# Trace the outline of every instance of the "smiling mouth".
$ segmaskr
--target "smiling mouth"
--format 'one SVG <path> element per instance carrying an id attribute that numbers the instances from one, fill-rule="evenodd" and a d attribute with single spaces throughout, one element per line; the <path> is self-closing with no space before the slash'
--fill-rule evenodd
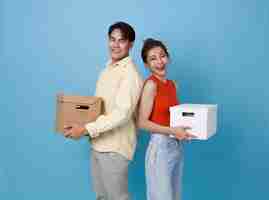
<path id="1" fill-rule="evenodd" d="M 113 50 L 112 48 L 112 52 L 117 54 L 121 52 L 117 50 Z"/>
<path id="2" fill-rule="evenodd" d="M 164 71 L 165 69 L 165 67 L 161 67 L 163 68 L 158 68 L 159 71 Z"/>

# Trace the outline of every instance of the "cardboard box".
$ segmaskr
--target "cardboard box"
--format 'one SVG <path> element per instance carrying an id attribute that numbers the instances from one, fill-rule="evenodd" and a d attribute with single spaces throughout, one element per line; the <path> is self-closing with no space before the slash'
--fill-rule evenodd
<path id="1" fill-rule="evenodd" d="M 217 105 L 203 104 L 182 104 L 176 106 L 170 107 L 170 125 L 171 127 L 182 126 L 190 127 L 190 129 L 186 131 L 190 133 L 198 137 L 195 139 L 206 140 L 212 136 L 216 133 L 217 125 Z"/>
<path id="2" fill-rule="evenodd" d="M 57 97 L 56 119 L 56 121 L 55 128 L 56 132 L 63 133 L 64 130 L 64 126 L 68 126 L 74 123 L 77 123 L 83 125 L 89 122 L 95 121 L 97 118 L 102 112 L 102 99 L 97 97 L 91 96 L 73 96 L 61 94 L 60 93 Z"/>

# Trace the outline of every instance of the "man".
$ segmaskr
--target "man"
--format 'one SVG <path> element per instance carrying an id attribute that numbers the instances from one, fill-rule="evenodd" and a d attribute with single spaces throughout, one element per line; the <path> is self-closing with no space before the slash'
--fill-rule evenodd
<path id="1" fill-rule="evenodd" d="M 104 101 L 104 114 L 98 117 L 96 121 L 82 126 L 75 124 L 65 130 L 65 136 L 77 139 L 86 133 L 91 137 L 92 146 L 91 155 L 91 164 L 93 184 L 98 200 L 129 200 L 128 189 L 128 162 L 133 159 L 136 143 L 136 136 L 135 117 L 136 109 L 139 99 L 143 83 L 135 65 L 129 56 L 129 52 L 133 46 L 135 39 L 135 31 L 129 24 L 122 22 L 117 22 L 109 27 L 108 34 L 109 40 L 108 45 L 111 59 L 105 68 L 101 73 L 96 85 L 96 96 L 101 97 Z"/>

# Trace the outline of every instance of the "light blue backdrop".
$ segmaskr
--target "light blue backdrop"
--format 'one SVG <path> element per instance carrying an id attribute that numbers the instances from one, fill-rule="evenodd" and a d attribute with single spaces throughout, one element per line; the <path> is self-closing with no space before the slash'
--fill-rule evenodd
<path id="1" fill-rule="evenodd" d="M 200 142 L 192 142 L 186 145 L 185 152 L 184 199 L 192 200 L 203 199 L 211 200 L 268 199 L 269 161 L 269 123 L 268 119 L 269 107 L 268 75 L 269 29 L 269 3 L 265 0 L 228 0 L 224 1 L 202 0 L 161 1 L 143 0 L 132 1 L 48 0 L 42 1 L 26 0 L 20 1 L 0 0 L 0 87 L 1 94 L 0 105 L 1 110 L 0 149 L 0 199 L 36 200 L 59 199 L 69 200 L 74 199 L 94 199 L 89 173 L 89 144 L 86 138 L 79 141 L 70 141 L 54 133 L 55 97 L 57 92 L 62 91 L 70 94 L 93 95 L 97 76 L 107 59 L 107 28 L 113 22 L 123 20 L 133 25 L 137 33 L 137 39 L 132 54 L 142 74 L 147 75 L 140 58 L 140 51 L 143 39 L 147 37 L 155 37 L 164 41 L 168 45 L 172 59 L 169 70 L 169 77 L 179 82 L 181 101 L 196 103 L 217 103 L 219 107 L 219 120 L 217 136 L 208 141 Z M 136 156 L 130 167 L 129 186 L 133 200 L 145 200 L 144 155 L 149 135 L 141 131 Z"/>

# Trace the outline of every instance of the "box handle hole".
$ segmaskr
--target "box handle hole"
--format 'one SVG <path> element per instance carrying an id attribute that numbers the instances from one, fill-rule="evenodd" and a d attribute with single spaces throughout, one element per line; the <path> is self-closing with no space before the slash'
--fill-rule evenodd
<path id="1" fill-rule="evenodd" d="M 194 117 L 194 113 L 192 112 L 184 112 L 183 111 L 182 116 L 189 117 Z"/>
<path id="2" fill-rule="evenodd" d="M 83 105 L 76 105 L 76 109 L 83 110 L 88 110 L 89 108 L 89 106 Z"/>

